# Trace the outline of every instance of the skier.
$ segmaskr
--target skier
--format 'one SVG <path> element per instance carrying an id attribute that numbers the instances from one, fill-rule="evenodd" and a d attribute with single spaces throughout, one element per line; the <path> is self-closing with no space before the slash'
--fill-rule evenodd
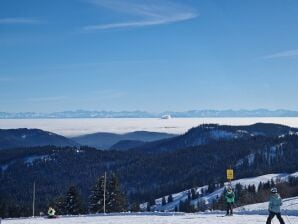
<path id="1" fill-rule="evenodd" d="M 54 210 L 55 209 L 50 206 L 48 210 L 48 218 L 56 218 L 55 213 L 57 212 Z"/>
<path id="2" fill-rule="evenodd" d="M 233 213 L 233 206 L 235 199 L 235 195 L 233 191 L 231 186 L 229 186 L 228 185 L 227 190 L 225 194 L 225 197 L 227 205 L 226 215 L 228 216 L 231 215 L 232 217 Z"/>
<path id="3" fill-rule="evenodd" d="M 271 224 L 271 221 L 274 217 L 276 215 L 280 223 L 281 224 L 285 224 L 285 223 L 281 216 L 280 209 L 281 204 L 282 206 L 282 200 L 280 196 L 277 191 L 277 187 L 276 189 L 275 187 L 271 189 L 271 193 L 269 203 L 269 209 L 268 207 L 269 212 L 269 216 L 268 216 L 266 224 Z"/>

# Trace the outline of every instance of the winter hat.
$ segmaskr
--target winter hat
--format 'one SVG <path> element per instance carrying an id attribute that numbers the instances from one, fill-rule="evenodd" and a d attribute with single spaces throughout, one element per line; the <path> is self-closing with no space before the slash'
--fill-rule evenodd
<path id="1" fill-rule="evenodd" d="M 277 193 L 277 189 L 278 188 L 275 187 L 271 188 L 271 193 Z"/>

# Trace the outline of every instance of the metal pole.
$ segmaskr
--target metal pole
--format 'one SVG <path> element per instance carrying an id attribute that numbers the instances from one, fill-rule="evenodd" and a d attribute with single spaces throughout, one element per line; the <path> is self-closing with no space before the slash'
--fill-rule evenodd
<path id="1" fill-rule="evenodd" d="M 33 206 L 32 204 L 33 217 L 35 216 L 35 182 L 34 180 L 33 189 Z"/>
<path id="2" fill-rule="evenodd" d="M 104 215 L 106 212 L 106 207 L 105 209 L 106 205 L 106 173 L 105 171 L 104 182 Z"/>

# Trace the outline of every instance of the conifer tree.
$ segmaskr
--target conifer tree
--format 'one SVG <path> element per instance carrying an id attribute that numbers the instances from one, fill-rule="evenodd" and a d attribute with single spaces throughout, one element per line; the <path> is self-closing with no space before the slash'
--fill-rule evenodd
<path id="1" fill-rule="evenodd" d="M 191 190 L 191 199 L 194 200 L 198 198 L 198 196 L 195 189 L 193 187 Z"/>
<path id="2" fill-rule="evenodd" d="M 162 197 L 162 204 L 163 206 L 166 205 L 166 201 L 165 197 Z"/>
<path id="3" fill-rule="evenodd" d="M 174 202 L 173 201 L 173 197 L 171 193 L 168 197 L 168 203 Z"/>
<path id="4" fill-rule="evenodd" d="M 139 212 L 140 210 L 140 205 L 138 201 L 136 201 L 132 203 L 131 206 L 131 211 L 134 212 Z"/>
<path id="5" fill-rule="evenodd" d="M 191 201 L 191 191 L 189 189 L 187 194 L 188 196 L 187 200 L 190 201 Z"/>
<path id="6" fill-rule="evenodd" d="M 65 199 L 65 210 L 66 214 L 77 215 L 81 213 L 82 211 L 82 203 L 81 198 L 75 186 L 71 186 L 67 192 Z"/>
<path id="7" fill-rule="evenodd" d="M 59 196 L 61 197 L 56 198 L 53 203 L 54 203 L 54 207 L 56 211 L 57 214 L 62 215 L 66 214 L 65 207 L 65 197 L 63 196 Z"/>
<path id="8" fill-rule="evenodd" d="M 92 213 L 99 213 L 104 212 L 104 176 L 101 176 L 101 177 L 97 179 L 95 186 L 93 187 L 91 191 L 91 195 L 89 197 L 89 212 Z"/>
<path id="9" fill-rule="evenodd" d="M 121 190 L 119 180 L 117 176 L 113 173 L 111 177 L 107 182 L 107 191 L 106 210 L 108 212 L 122 212 L 126 210 L 126 201 L 124 196 Z"/>

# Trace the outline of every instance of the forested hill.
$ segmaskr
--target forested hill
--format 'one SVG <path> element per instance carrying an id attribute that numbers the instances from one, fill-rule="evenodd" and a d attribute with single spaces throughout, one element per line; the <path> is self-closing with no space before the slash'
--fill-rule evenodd
<path id="1" fill-rule="evenodd" d="M 228 141 L 236 139 L 241 139 L 243 140 L 251 138 L 255 136 L 274 137 L 281 137 L 284 135 L 295 135 L 298 133 L 298 129 L 287 126 L 277 124 L 263 123 L 257 123 L 252 125 L 234 126 L 227 125 L 209 124 L 204 124 L 193 128 L 184 134 L 179 136 L 167 139 L 163 139 L 159 141 L 150 142 L 139 146 L 133 147 L 137 150 L 156 152 L 165 151 L 171 151 L 184 148 L 191 147 L 208 144 L 214 141 Z"/>
<path id="2" fill-rule="evenodd" d="M 60 135 L 51 132 L 45 131 L 38 129 L 33 129 L 22 128 L 18 129 L 0 129 L 0 150 L 3 149 L 22 147 L 29 147 L 44 146 L 51 145 L 60 147 L 73 146 L 78 146 L 79 144 L 72 140 Z"/>
<path id="3" fill-rule="evenodd" d="M 105 172 L 103 171 L 114 172 L 119 176 L 123 189 L 130 201 L 146 201 L 196 186 L 201 186 L 205 184 L 224 181 L 226 168 L 232 166 L 235 170 L 236 178 L 255 176 L 268 173 L 285 172 L 291 173 L 298 170 L 297 160 L 298 156 L 298 135 L 286 135 L 277 137 L 257 136 L 249 138 L 212 141 L 208 144 L 176 150 L 157 153 L 150 153 L 136 150 L 120 151 L 104 151 L 83 147 L 79 148 L 39 147 L 0 151 L 0 166 L 2 170 L 0 190 L 0 199 L 5 206 L 24 211 L 24 216 L 30 214 L 32 195 L 32 183 L 36 181 L 37 205 L 38 210 L 44 210 L 49 203 L 62 194 L 64 194 L 70 185 L 76 186 L 82 194 L 85 208 L 87 208 L 88 197 L 90 193 L 90 188 L 94 185 L 96 178 Z"/>

